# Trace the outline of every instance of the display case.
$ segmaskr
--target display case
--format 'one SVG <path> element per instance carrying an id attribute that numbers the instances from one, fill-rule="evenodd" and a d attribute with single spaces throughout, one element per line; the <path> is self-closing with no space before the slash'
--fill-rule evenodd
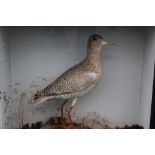
<path id="1" fill-rule="evenodd" d="M 31 97 L 37 91 L 42 89 L 51 83 L 66 70 L 83 60 L 87 53 L 87 39 L 93 34 L 99 34 L 106 40 L 117 44 L 118 46 L 107 45 L 102 48 L 103 56 L 103 77 L 95 88 L 86 95 L 80 97 L 72 112 L 72 117 L 76 128 L 146 128 L 150 128 L 150 122 L 152 98 L 153 79 L 154 73 L 155 49 L 155 27 L 118 27 L 113 27 L 0 27 L 0 128 L 59 128 L 60 118 L 60 107 L 63 100 L 61 99 L 53 99 L 38 105 L 33 105 L 31 102 Z M 68 103 L 65 108 L 66 109 L 71 105 Z M 65 121 L 67 124 L 68 120 L 65 115 Z"/>

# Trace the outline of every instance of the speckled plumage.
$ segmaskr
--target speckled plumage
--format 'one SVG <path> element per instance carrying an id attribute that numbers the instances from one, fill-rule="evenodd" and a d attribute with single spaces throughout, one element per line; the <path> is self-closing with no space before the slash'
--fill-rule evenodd
<path id="1" fill-rule="evenodd" d="M 40 103 L 50 99 L 62 98 L 63 99 L 77 98 L 87 93 L 95 87 L 97 83 L 100 79 L 102 75 L 102 56 L 101 49 L 102 45 L 107 44 L 105 43 L 100 35 L 93 35 L 89 38 L 87 46 L 87 55 L 85 59 L 78 64 L 69 69 L 65 72 L 52 83 L 42 90 L 33 96 L 32 101 Z"/>

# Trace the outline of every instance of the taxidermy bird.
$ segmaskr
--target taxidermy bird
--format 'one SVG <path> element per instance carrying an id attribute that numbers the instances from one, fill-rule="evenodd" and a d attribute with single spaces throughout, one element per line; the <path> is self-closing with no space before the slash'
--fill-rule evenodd
<path id="1" fill-rule="evenodd" d="M 74 126 L 73 122 L 71 118 L 71 112 L 73 108 L 77 102 L 79 98 L 87 93 L 95 87 L 101 78 L 102 76 L 102 64 L 103 60 L 102 55 L 102 51 L 101 49 L 103 45 L 109 44 L 108 42 L 104 41 L 101 35 L 95 34 L 88 39 L 87 48 L 87 56 L 78 64 L 72 67 L 65 72 L 52 83 L 49 85 L 44 89 L 38 92 L 32 97 L 32 101 L 34 104 L 38 104 L 46 101 L 50 99 L 64 99 L 64 101 L 62 105 L 61 106 L 61 128 L 65 128 L 65 124 L 63 116 L 63 109 L 68 100 L 72 101 L 70 109 L 67 112 L 67 116 L 70 122 L 70 128 L 74 128 Z"/>

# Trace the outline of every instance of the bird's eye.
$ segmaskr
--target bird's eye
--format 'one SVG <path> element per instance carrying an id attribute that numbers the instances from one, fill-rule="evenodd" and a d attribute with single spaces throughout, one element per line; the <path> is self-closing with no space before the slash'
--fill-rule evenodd
<path id="1" fill-rule="evenodd" d="M 96 38 L 96 37 L 94 37 L 93 39 L 95 42 Z"/>

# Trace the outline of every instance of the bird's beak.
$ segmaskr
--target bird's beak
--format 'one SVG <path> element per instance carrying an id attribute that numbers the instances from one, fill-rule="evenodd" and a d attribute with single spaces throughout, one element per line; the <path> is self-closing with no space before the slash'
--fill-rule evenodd
<path id="1" fill-rule="evenodd" d="M 110 41 L 107 41 L 107 44 L 110 45 L 119 47 L 121 46 Z"/>
<path id="2" fill-rule="evenodd" d="M 103 46 L 107 44 L 108 44 L 108 42 L 104 40 L 102 40 L 102 44 L 101 42 L 102 46 Z"/>
<path id="3" fill-rule="evenodd" d="M 103 45 L 110 45 L 119 47 L 121 46 L 110 41 L 104 41 L 103 39 L 102 44 Z"/>

